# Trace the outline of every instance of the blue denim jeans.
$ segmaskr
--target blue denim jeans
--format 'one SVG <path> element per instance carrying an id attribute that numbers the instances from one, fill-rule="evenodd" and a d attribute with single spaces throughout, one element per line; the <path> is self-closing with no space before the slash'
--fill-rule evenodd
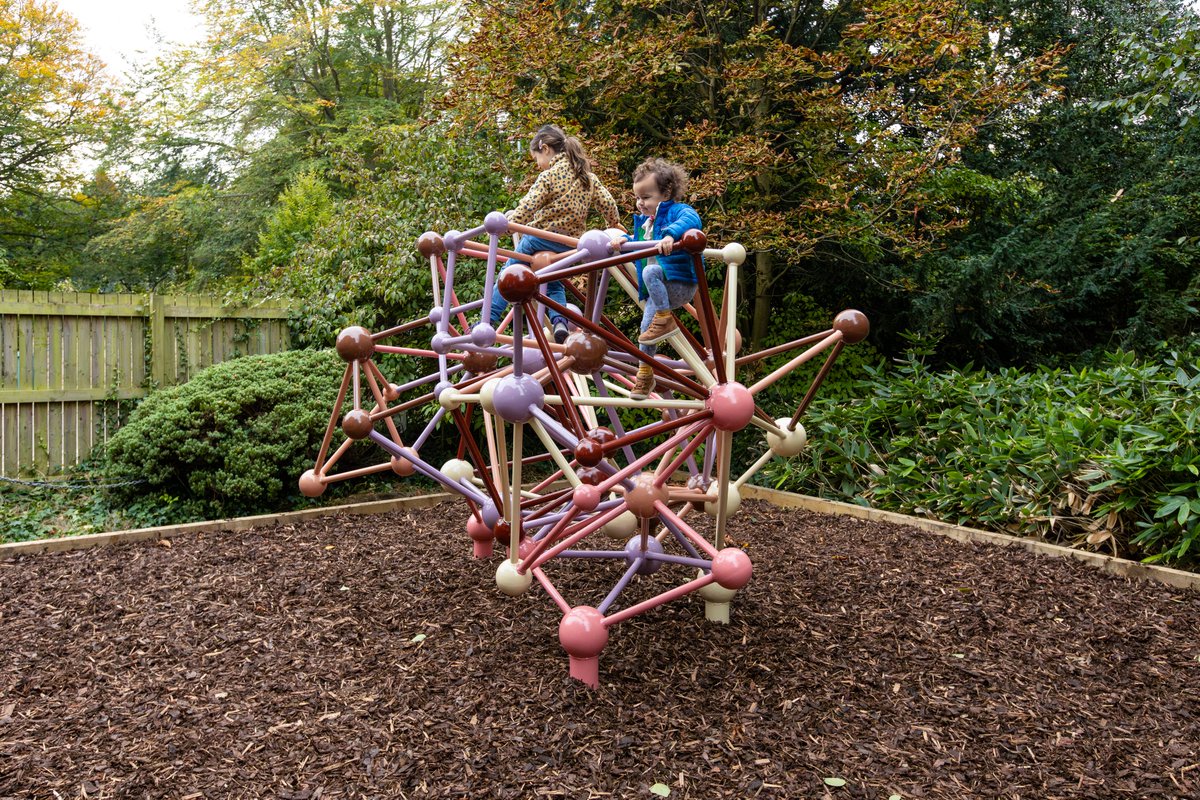
<path id="1" fill-rule="evenodd" d="M 698 284 L 665 279 L 665 273 L 659 264 L 649 264 L 642 270 L 642 280 L 649 295 L 645 305 L 640 331 L 644 332 L 649 326 L 654 315 L 659 311 L 673 310 L 681 307 L 693 298 Z M 657 345 L 640 344 L 639 348 L 648 355 L 656 355 Z"/>
<path id="2" fill-rule="evenodd" d="M 570 246 L 529 235 L 523 235 L 514 251 L 528 256 L 540 251 L 560 253 L 574 248 Z M 490 323 L 494 326 L 498 325 L 510 305 L 501 295 L 498 288 L 498 273 L 497 283 L 493 288 L 490 316 Z M 566 291 L 561 281 L 549 281 L 543 290 L 547 297 L 566 307 Z M 564 317 L 556 311 L 549 311 L 551 326 Z M 520 262 L 510 257 L 505 263 L 504 267 Z"/>

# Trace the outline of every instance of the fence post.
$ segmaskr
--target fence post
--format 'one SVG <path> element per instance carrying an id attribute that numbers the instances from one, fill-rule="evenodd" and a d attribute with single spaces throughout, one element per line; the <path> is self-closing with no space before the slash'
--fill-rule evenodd
<path id="1" fill-rule="evenodd" d="M 166 386 L 167 369 L 170 351 L 166 339 L 165 299 L 160 295 L 152 293 L 149 300 L 149 309 L 150 313 L 149 328 L 151 340 L 151 362 L 150 369 L 152 386 L 161 387 Z"/>

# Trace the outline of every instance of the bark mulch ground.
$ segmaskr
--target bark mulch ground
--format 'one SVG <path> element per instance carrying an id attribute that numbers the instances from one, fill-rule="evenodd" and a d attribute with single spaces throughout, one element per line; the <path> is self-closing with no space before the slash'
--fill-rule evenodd
<path id="1" fill-rule="evenodd" d="M 651 786 L 665 783 L 672 798 L 1200 798 L 1200 594 L 1105 576 L 1080 564 L 1012 550 L 960 544 L 909 528 L 796 512 L 748 501 L 733 521 L 732 534 L 755 559 L 755 577 L 735 602 L 731 626 L 705 624 L 701 598 L 689 597 L 617 626 L 601 659 L 601 687 L 594 692 L 571 680 L 557 638 L 558 611 L 537 585 L 522 598 L 505 598 L 493 585 L 497 560 L 470 559 L 461 505 L 362 518 L 339 516 L 246 532 L 180 536 L 172 542 L 27 557 L 0 564 L 0 798 L 421 798 L 653 797 Z M 569 602 L 596 605 L 618 574 L 615 567 L 576 562 L 550 566 Z M 665 569 L 630 593 L 630 603 L 682 578 Z"/>

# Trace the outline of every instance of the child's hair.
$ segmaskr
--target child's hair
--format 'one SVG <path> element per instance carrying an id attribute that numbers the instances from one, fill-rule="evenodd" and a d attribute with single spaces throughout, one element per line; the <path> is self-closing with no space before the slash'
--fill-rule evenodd
<path id="1" fill-rule="evenodd" d="M 633 181 L 637 182 L 650 175 L 654 177 L 659 191 L 665 196 L 674 201 L 679 201 L 683 199 L 688 183 L 688 175 L 685 169 L 679 165 L 660 158 L 649 158 L 635 168 L 633 175 Z"/>
<path id="2" fill-rule="evenodd" d="M 556 153 L 566 153 L 573 172 L 585 187 L 590 184 L 591 163 L 579 140 L 575 137 L 566 135 L 562 129 L 555 125 L 547 124 L 538 129 L 530 143 L 530 152 L 538 152 L 544 146 L 548 146 Z"/>

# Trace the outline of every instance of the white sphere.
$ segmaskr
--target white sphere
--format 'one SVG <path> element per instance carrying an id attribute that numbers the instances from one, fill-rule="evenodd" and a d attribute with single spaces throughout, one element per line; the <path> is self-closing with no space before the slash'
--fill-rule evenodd
<path id="1" fill-rule="evenodd" d="M 726 245 L 722 250 L 722 260 L 727 264 L 739 265 L 744 263 L 747 254 L 745 248 L 739 243 L 734 242 Z"/>
<path id="2" fill-rule="evenodd" d="M 456 410 L 460 407 L 461 402 L 458 398 L 458 392 L 452 387 L 447 387 L 438 395 L 437 400 L 440 405 L 447 411 L 452 411 Z"/>
<path id="3" fill-rule="evenodd" d="M 500 590 L 506 595 L 515 597 L 523 594 L 529 589 L 532 579 L 532 572 L 527 570 L 524 574 L 518 573 L 516 565 L 509 559 L 504 559 L 497 568 L 496 575 L 496 583 Z"/>
<path id="4" fill-rule="evenodd" d="M 736 590 L 728 589 L 721 586 L 714 580 L 713 582 L 700 588 L 698 592 L 702 598 L 708 602 L 715 603 L 727 603 L 731 601 L 736 594 Z M 698 570 L 697 577 L 703 577 L 706 573 L 702 570 Z"/>
<path id="5" fill-rule="evenodd" d="M 450 459 L 442 465 L 441 471 L 445 477 L 452 481 L 456 482 L 473 477 L 475 471 L 473 466 L 469 462 L 459 459 Z"/>
<path id="6" fill-rule="evenodd" d="M 639 519 L 630 511 L 626 510 L 618 516 L 601 527 L 600 532 L 608 537 L 625 541 L 639 528 Z M 610 495 L 610 499 L 615 499 L 616 495 Z"/>
<path id="7" fill-rule="evenodd" d="M 741 500 L 740 491 L 731 481 L 726 488 L 726 519 L 734 514 L 740 506 Z M 718 514 L 719 485 L 715 482 L 709 486 L 706 495 L 712 499 L 704 504 L 704 510 L 706 514 L 714 517 Z"/>
<path id="8" fill-rule="evenodd" d="M 798 422 L 794 430 L 788 431 L 791 420 L 786 418 L 775 419 L 775 424 L 787 434 L 783 438 L 772 432 L 768 432 L 766 436 L 767 442 L 772 452 L 776 455 L 783 457 L 790 457 L 799 454 L 807 444 L 807 437 L 804 427 Z"/>
<path id="9" fill-rule="evenodd" d="M 495 411 L 493 401 L 494 391 L 499 384 L 500 378 L 493 378 L 483 383 L 479 390 L 479 401 L 484 410 L 488 413 L 494 415 Z"/>

